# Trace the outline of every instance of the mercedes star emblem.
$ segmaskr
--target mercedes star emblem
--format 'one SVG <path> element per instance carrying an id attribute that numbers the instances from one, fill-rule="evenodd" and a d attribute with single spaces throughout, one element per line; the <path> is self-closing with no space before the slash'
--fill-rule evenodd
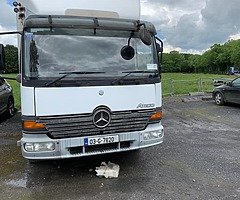
<path id="1" fill-rule="evenodd" d="M 100 90 L 99 93 L 100 96 L 103 96 L 104 95 L 104 91 L 102 90 Z"/>
<path id="2" fill-rule="evenodd" d="M 100 109 L 96 111 L 93 116 L 93 121 L 94 125 L 98 128 L 104 128 L 108 126 L 111 120 L 111 116 L 109 111 L 105 109 Z"/>

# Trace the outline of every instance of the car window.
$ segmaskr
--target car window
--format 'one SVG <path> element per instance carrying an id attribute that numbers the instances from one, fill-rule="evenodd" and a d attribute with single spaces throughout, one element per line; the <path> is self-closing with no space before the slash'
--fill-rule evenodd
<path id="1" fill-rule="evenodd" d="M 4 80 L 1 76 L 0 79 L 0 86 L 2 86 L 3 85 L 5 81 Z"/>
<path id="2" fill-rule="evenodd" d="M 240 78 L 235 79 L 232 83 L 232 85 L 236 87 L 240 87 Z"/>

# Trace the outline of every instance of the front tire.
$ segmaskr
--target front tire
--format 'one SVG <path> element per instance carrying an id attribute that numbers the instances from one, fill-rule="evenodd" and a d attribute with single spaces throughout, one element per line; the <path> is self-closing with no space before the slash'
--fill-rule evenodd
<path id="1" fill-rule="evenodd" d="M 215 98 L 214 99 L 216 104 L 220 106 L 223 105 L 224 105 L 225 102 L 224 99 L 223 95 L 219 92 L 218 91 L 215 95 Z"/>
<path id="2" fill-rule="evenodd" d="M 6 113 L 8 117 L 12 117 L 15 113 L 14 100 L 13 98 L 9 98 L 7 106 L 7 110 Z"/>

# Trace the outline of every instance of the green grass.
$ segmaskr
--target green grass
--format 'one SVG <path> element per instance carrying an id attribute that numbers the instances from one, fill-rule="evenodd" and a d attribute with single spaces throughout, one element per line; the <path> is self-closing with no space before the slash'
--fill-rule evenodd
<path id="1" fill-rule="evenodd" d="M 173 73 L 163 73 L 162 75 L 162 79 L 163 95 L 166 96 L 172 94 L 174 90 L 175 95 L 183 94 L 187 94 L 190 92 L 210 92 L 212 91 L 214 87 L 213 83 L 213 79 L 218 79 L 222 78 L 231 80 L 235 78 L 236 76 L 225 75 L 207 74 L 193 74 Z"/>
<path id="2" fill-rule="evenodd" d="M 173 89 L 172 86 L 173 84 L 174 88 L 174 93 L 175 95 L 184 94 L 188 94 L 189 92 L 208 91 L 212 91 L 214 87 L 213 84 L 213 79 L 224 78 L 230 79 L 234 79 L 236 76 L 223 75 L 207 74 L 193 74 L 173 73 L 163 73 L 162 75 L 162 79 L 163 95 L 166 96 L 171 94 Z M 12 87 L 15 99 L 15 108 L 20 109 L 21 102 L 20 99 L 20 92 L 19 83 L 16 81 L 12 80 L 8 80 L 8 81 Z M 3 77 L 15 78 L 17 74 L 4 74 Z M 200 83 L 200 78 L 202 81 L 202 86 Z"/>

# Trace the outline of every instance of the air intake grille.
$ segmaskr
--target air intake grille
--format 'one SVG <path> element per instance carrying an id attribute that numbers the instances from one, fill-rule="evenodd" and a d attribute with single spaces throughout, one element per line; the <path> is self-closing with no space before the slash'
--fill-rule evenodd
<path id="1" fill-rule="evenodd" d="M 40 117 L 37 122 L 46 124 L 46 128 L 49 132 L 49 137 L 54 138 L 52 139 L 73 137 L 88 136 L 99 135 L 115 133 L 124 132 L 140 131 L 145 129 L 148 123 L 150 115 L 154 114 L 154 110 L 146 110 L 142 111 L 135 111 L 119 112 L 115 112 L 111 113 L 111 120 L 110 124 L 106 127 L 102 129 L 97 128 L 93 123 L 92 114 L 80 115 L 63 116 L 51 117 Z"/>

